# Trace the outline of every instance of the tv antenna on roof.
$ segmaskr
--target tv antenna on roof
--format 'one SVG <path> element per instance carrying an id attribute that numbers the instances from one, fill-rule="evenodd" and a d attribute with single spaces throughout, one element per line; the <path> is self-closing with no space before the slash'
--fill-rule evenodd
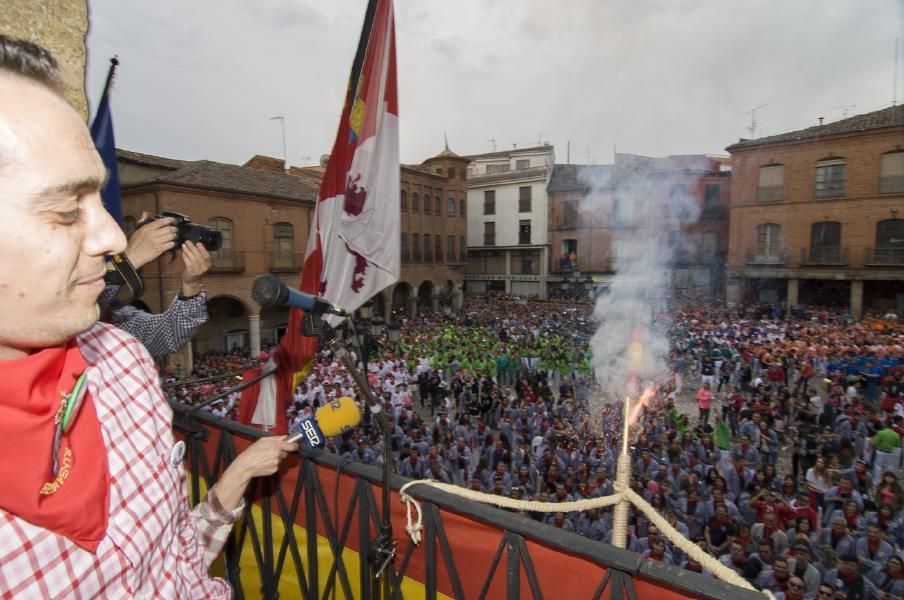
<path id="1" fill-rule="evenodd" d="M 856 107 L 856 103 L 851 105 L 844 105 L 833 107 L 832 106 L 831 110 L 842 110 L 843 114 L 843 118 L 847 118 L 849 109 L 854 108 Z"/>
<path id="2" fill-rule="evenodd" d="M 487 141 L 492 144 L 493 150 L 491 151 L 496 152 L 497 148 L 496 139 L 494 138 L 491 139 Z"/>
<path id="3" fill-rule="evenodd" d="M 756 113 L 758 109 L 768 106 L 768 104 L 762 104 L 758 106 L 743 114 L 751 114 L 751 124 L 747 128 L 747 130 L 750 134 L 751 139 L 756 139 L 756 131 L 758 122 L 756 118 Z"/>

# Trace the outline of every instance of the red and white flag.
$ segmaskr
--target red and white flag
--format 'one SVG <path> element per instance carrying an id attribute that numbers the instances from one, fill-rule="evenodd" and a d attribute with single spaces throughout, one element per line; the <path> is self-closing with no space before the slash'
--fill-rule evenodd
<path id="1" fill-rule="evenodd" d="M 309 236 L 300 288 L 305 293 L 322 297 L 335 306 L 351 313 L 386 287 L 398 281 L 400 272 L 400 184 L 397 88 L 393 0 L 370 0 L 353 66 L 338 131 L 322 181 Z M 300 336 L 301 309 L 291 309 L 288 329 L 275 356 L 279 368 L 278 411 L 285 410 L 300 374 L 307 374 L 317 347 L 317 338 Z"/>

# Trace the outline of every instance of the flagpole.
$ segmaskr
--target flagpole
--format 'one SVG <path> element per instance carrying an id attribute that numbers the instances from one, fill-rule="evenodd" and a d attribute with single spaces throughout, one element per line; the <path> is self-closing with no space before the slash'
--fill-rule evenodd
<path id="1" fill-rule="evenodd" d="M 107 98 L 109 91 L 111 85 L 115 74 L 115 70 L 119 63 L 118 58 L 115 54 L 110 60 L 111 65 L 110 65 L 101 98 L 101 103 Z"/>

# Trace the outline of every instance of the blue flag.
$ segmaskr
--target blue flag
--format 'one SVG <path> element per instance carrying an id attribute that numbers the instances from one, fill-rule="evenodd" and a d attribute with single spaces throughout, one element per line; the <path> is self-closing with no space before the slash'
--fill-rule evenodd
<path id="1" fill-rule="evenodd" d="M 110 84 L 118 61 L 113 59 L 105 88 L 102 96 L 90 130 L 94 144 L 106 168 L 108 175 L 107 181 L 101 193 L 104 206 L 122 228 L 123 223 L 118 172 L 118 165 L 111 110 L 109 100 Z"/>

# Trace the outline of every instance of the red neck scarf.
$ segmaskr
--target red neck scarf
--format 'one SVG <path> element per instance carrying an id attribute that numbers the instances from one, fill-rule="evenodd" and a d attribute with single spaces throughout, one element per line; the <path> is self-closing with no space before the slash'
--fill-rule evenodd
<path id="1" fill-rule="evenodd" d="M 73 339 L 68 344 L 45 349 L 25 357 L 0 362 L 0 457 L 0 507 L 26 521 L 65 537 L 85 549 L 94 552 L 107 527 L 110 478 L 106 450 L 94 404 L 89 394 L 85 398 L 68 432 L 63 434 L 59 447 L 60 470 L 55 478 L 52 473 L 52 443 L 55 427 L 55 418 L 64 394 L 69 393 L 87 366 Z"/>

